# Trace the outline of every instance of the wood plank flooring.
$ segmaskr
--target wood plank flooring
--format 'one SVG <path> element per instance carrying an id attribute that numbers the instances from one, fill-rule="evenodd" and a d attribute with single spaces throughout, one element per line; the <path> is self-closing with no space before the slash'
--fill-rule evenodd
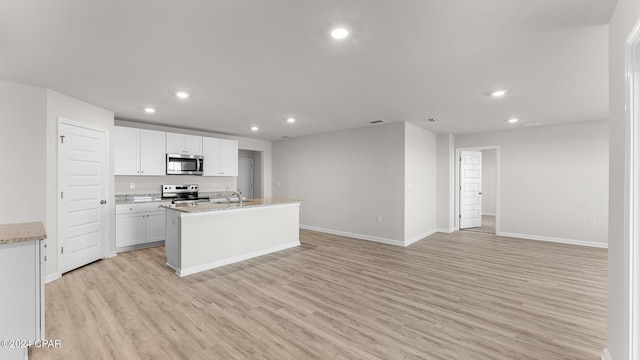
<path id="1" fill-rule="evenodd" d="M 607 250 L 603 249 L 507 238 L 472 232 L 433 235 L 405 248 L 301 230 L 302 246 L 182 278 L 166 267 L 163 247 L 134 251 L 94 263 L 69 273 L 46 286 L 46 338 L 62 340 L 62 348 L 31 349 L 30 358 L 34 360 L 67 359 L 500 359 L 597 360 L 606 344 Z"/>

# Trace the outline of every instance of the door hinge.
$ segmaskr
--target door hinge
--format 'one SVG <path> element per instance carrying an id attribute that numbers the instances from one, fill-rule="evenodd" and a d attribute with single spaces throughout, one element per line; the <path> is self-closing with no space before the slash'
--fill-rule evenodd
<path id="1" fill-rule="evenodd" d="M 64 140 L 65 136 L 63 135 L 61 136 L 60 137 L 61 143 L 64 143 Z"/>
<path id="2" fill-rule="evenodd" d="M 64 254 L 64 247 L 61 247 L 61 254 Z"/>
<path id="3" fill-rule="evenodd" d="M 59 193 L 62 195 L 60 195 L 61 197 L 59 198 L 63 199 L 64 197 L 64 192 Z"/>

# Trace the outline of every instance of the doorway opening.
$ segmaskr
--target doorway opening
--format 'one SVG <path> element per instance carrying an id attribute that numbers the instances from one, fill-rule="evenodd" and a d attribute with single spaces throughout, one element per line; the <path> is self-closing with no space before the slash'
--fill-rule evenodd
<path id="1" fill-rule="evenodd" d="M 262 170 L 263 158 L 263 152 L 242 149 L 239 150 L 238 169 L 237 187 L 241 190 L 246 198 L 263 198 L 263 174 Z"/>
<path id="2" fill-rule="evenodd" d="M 470 231 L 494 234 L 498 234 L 499 228 L 499 146 L 488 146 L 484 147 L 462 148 L 456 150 L 457 167 L 456 188 L 460 191 L 456 191 L 456 217 L 458 230 Z"/>

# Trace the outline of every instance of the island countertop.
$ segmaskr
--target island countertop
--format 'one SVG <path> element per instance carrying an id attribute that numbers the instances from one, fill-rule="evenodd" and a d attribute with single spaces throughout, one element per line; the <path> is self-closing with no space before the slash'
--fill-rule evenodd
<path id="1" fill-rule="evenodd" d="M 220 211 L 245 208 L 249 208 L 269 206 L 299 203 L 304 202 L 304 200 L 284 198 L 258 198 L 252 199 L 243 200 L 242 206 L 240 203 L 223 203 L 203 202 L 181 205 L 172 204 L 161 206 L 167 209 L 173 210 L 184 213 L 195 213 L 215 211 Z"/>
<path id="2" fill-rule="evenodd" d="M 27 223 L 5 224 L 0 226 L 0 244 L 5 244 L 25 241 L 34 240 L 41 240 L 47 237 L 43 222 L 29 222 Z"/>

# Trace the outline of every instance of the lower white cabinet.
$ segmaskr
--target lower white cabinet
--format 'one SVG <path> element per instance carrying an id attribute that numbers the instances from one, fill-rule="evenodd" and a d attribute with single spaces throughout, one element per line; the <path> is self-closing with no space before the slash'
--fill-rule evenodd
<path id="1" fill-rule="evenodd" d="M 165 241 L 165 209 L 158 207 L 164 203 L 147 203 L 145 204 L 124 204 L 116 206 L 116 250 L 119 252 L 131 250 L 148 246 L 157 245 L 157 243 Z"/>

